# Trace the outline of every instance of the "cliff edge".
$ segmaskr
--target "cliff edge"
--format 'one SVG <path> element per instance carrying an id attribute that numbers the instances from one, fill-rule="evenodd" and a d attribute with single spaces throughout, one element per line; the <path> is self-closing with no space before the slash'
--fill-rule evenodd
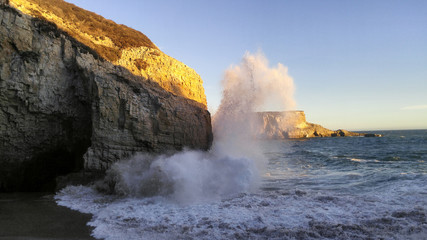
<path id="1" fill-rule="evenodd" d="M 307 122 L 305 114 L 303 111 L 285 111 L 283 112 L 261 112 L 257 113 L 258 122 L 261 124 L 256 131 L 259 138 L 266 139 L 277 139 L 300 138 L 325 137 L 361 136 L 378 136 L 380 135 L 370 134 L 358 133 L 340 129 L 335 131 L 324 128 L 320 125 Z"/>
<path id="2" fill-rule="evenodd" d="M 138 152 L 151 152 L 156 153 L 179 150 L 185 147 L 197 149 L 209 149 L 212 140 L 211 119 L 207 109 L 201 79 L 192 69 L 162 53 L 144 35 L 64 2 L 56 0 L 41 1 L 1 0 L 0 5 L 0 191 L 37 191 L 54 189 L 55 177 L 84 169 L 91 171 L 105 171 L 115 162 Z M 97 23 L 117 30 L 116 36 L 125 38 L 128 34 L 135 35 L 134 46 L 121 45 L 112 36 L 102 32 L 95 34 L 85 31 L 74 32 L 73 21 L 53 13 L 62 11 L 68 16 L 89 17 L 98 19 Z M 119 57 L 111 58 L 111 52 Z M 125 63 L 123 58 L 127 58 L 129 62 Z M 131 67 L 140 68 L 139 72 Z"/>
<path id="3" fill-rule="evenodd" d="M 197 101 L 206 107 L 207 104 L 203 86 L 203 82 L 199 75 L 192 69 L 183 63 L 165 54 L 157 48 L 151 40 L 142 33 L 123 25 L 119 25 L 96 14 L 73 5 L 62 0 L 9 0 L 10 4 L 15 8 L 28 15 L 54 23 L 60 29 L 66 32 L 72 37 L 92 49 L 103 58 L 114 64 L 125 68 L 135 75 L 143 77 L 144 79 L 158 83 L 164 89 L 176 95 Z"/>

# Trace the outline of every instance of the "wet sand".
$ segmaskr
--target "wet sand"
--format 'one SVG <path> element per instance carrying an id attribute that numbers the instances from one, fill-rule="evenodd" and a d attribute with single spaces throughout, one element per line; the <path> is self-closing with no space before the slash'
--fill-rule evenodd
<path id="1" fill-rule="evenodd" d="M 91 219 L 91 215 L 87 214 L 83 214 L 58 205 L 54 201 L 53 194 L 35 193 L 9 193 L 11 194 L 0 193 L 0 240 L 9 240 L 38 239 L 42 240 L 53 239 L 63 239 L 67 240 L 76 239 L 95 239 L 90 236 L 91 228 L 85 224 Z"/>

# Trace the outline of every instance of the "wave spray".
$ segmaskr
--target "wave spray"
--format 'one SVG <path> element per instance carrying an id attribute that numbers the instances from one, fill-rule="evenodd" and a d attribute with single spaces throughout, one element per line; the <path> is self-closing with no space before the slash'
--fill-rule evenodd
<path id="1" fill-rule="evenodd" d="M 167 196 L 173 200 L 182 203 L 188 203 L 220 199 L 237 193 L 248 192 L 256 188 L 259 183 L 259 178 L 265 166 L 265 159 L 251 131 L 254 125 L 259 124 L 254 112 L 268 109 L 271 103 L 282 110 L 295 109 L 295 103 L 293 99 L 294 87 L 292 78 L 288 76 L 286 67 L 280 64 L 273 68 L 268 67 L 268 62 L 262 53 L 252 54 L 247 52 L 238 66 L 231 66 L 226 71 L 222 82 L 223 88 L 223 97 L 219 108 L 213 118 L 213 126 L 214 140 L 211 150 L 207 152 L 191 150 L 185 150 L 176 154 L 155 156 L 147 155 L 137 155 L 127 160 L 115 163 L 107 173 L 105 180 L 97 186 L 101 189 L 108 189 L 116 194 L 135 196 L 151 196 L 160 195 Z"/>

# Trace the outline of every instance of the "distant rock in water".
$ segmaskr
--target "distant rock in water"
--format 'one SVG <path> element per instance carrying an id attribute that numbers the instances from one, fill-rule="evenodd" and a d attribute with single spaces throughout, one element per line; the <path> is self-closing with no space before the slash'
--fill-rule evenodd
<path id="1" fill-rule="evenodd" d="M 356 136 L 365 136 L 370 137 L 381 136 L 376 134 L 368 134 L 352 132 L 340 129 L 335 131 L 327 129 L 317 124 L 310 123 L 306 121 L 305 113 L 302 111 L 286 111 L 282 112 L 258 112 L 257 115 L 260 125 L 256 131 L 257 136 L 262 139 L 277 139 L 300 138 L 325 137 L 333 137 Z"/>
<path id="2" fill-rule="evenodd" d="M 206 100 L 200 76 L 184 64 L 164 54 L 143 34 L 60 0 L 0 0 L 0 191 L 29 191 L 52 190 L 55 186 L 55 177 L 82 170 L 103 172 L 115 162 L 139 152 L 151 152 L 156 153 L 179 150 L 185 147 L 197 149 L 209 149 L 212 140 L 211 119 L 206 107 Z"/>

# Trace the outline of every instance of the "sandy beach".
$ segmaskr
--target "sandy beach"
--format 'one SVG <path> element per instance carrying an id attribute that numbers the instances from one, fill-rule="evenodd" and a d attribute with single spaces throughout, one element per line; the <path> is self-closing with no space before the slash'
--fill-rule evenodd
<path id="1" fill-rule="evenodd" d="M 95 239 L 90 236 L 91 229 L 85 224 L 91 219 L 90 215 L 77 212 L 64 207 L 58 206 L 55 202 L 51 193 L 9 193 L 11 194 L 0 193 L 0 239 L 16 240 L 27 239 Z"/>

